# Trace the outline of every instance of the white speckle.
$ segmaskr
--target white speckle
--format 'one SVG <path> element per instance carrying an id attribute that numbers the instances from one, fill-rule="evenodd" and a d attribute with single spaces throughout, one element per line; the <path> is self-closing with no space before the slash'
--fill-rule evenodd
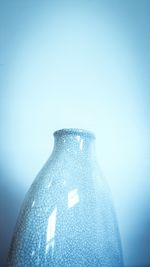
<path id="1" fill-rule="evenodd" d="M 78 136 L 76 137 L 78 142 L 80 141 L 80 136 Z"/>
<path id="2" fill-rule="evenodd" d="M 68 193 L 68 208 L 70 208 L 76 205 L 79 201 L 79 196 L 77 190 L 78 189 L 75 189 L 71 191 Z"/>
<path id="3" fill-rule="evenodd" d="M 32 206 L 33 208 L 35 204 L 35 200 L 34 202 L 33 200 L 31 208 Z"/>
<path id="4" fill-rule="evenodd" d="M 50 187 L 52 183 L 52 180 L 48 185 L 47 187 L 50 188 Z"/>
<path id="5" fill-rule="evenodd" d="M 83 148 L 83 140 L 81 140 L 80 143 L 80 150 L 84 149 Z"/>
<path id="6" fill-rule="evenodd" d="M 31 254 L 31 257 L 33 257 L 35 253 L 34 249 Z"/>

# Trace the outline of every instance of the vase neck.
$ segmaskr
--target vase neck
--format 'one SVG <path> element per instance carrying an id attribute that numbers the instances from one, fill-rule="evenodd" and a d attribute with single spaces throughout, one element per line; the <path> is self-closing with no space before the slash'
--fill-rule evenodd
<path id="1" fill-rule="evenodd" d="M 55 142 L 54 145 L 54 151 L 57 152 L 66 152 L 71 154 L 69 155 L 76 154 L 77 156 L 80 154 L 85 155 L 91 158 L 92 155 L 93 157 L 95 153 L 94 142 L 95 138 L 94 134 L 90 132 L 85 130 L 75 129 L 61 129 L 63 130 L 59 130 L 54 133 Z"/>

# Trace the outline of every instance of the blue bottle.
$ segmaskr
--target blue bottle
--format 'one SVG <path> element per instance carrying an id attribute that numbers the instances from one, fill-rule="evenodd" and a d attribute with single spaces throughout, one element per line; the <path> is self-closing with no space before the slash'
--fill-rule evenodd
<path id="1" fill-rule="evenodd" d="M 8 266 L 17 267 L 84 267 L 123 267 L 123 260 L 119 232 L 110 194 L 108 187 L 105 180 L 100 173 L 96 160 L 94 146 L 94 142 L 95 138 L 94 134 L 88 131 L 79 129 L 64 129 L 54 132 L 55 142 L 52 154 L 32 184 L 26 196 L 20 212 L 9 253 L 8 262 Z"/>

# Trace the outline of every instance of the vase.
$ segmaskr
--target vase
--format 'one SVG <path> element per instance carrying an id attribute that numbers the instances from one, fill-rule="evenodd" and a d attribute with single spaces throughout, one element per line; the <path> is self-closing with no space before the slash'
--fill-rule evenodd
<path id="1" fill-rule="evenodd" d="M 101 174 L 96 160 L 94 144 L 95 138 L 94 134 L 88 131 L 80 129 L 64 129 L 54 132 L 54 148 L 52 154 L 33 182 L 26 196 L 22 206 L 16 226 L 11 245 L 8 258 L 8 266 L 19 267 L 31 267 L 35 266 L 48 267 L 86 267 L 122 267 L 123 263 L 120 238 L 115 214 L 109 189 L 105 180 Z"/>

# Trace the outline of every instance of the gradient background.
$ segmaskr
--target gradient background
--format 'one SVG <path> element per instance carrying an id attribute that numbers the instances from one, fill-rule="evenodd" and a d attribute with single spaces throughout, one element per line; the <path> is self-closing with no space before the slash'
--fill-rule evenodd
<path id="1" fill-rule="evenodd" d="M 150 105 L 150 0 L 140 0 L 113 1 L 79 0 L 65 1 L 12 0 L 0 0 L 0 120 L 1 124 L 0 141 L 0 266 L 4 266 L 5 260 L 19 209 L 24 196 L 37 173 L 41 168 L 52 151 L 53 143 L 52 135 L 55 130 L 66 127 L 75 127 L 88 129 L 95 132 L 97 139 L 96 143 L 97 155 L 101 168 L 109 183 L 113 196 L 121 234 L 125 264 L 125 266 L 150 266 L 150 171 L 149 167 L 150 155 L 150 121 L 149 117 Z"/>

